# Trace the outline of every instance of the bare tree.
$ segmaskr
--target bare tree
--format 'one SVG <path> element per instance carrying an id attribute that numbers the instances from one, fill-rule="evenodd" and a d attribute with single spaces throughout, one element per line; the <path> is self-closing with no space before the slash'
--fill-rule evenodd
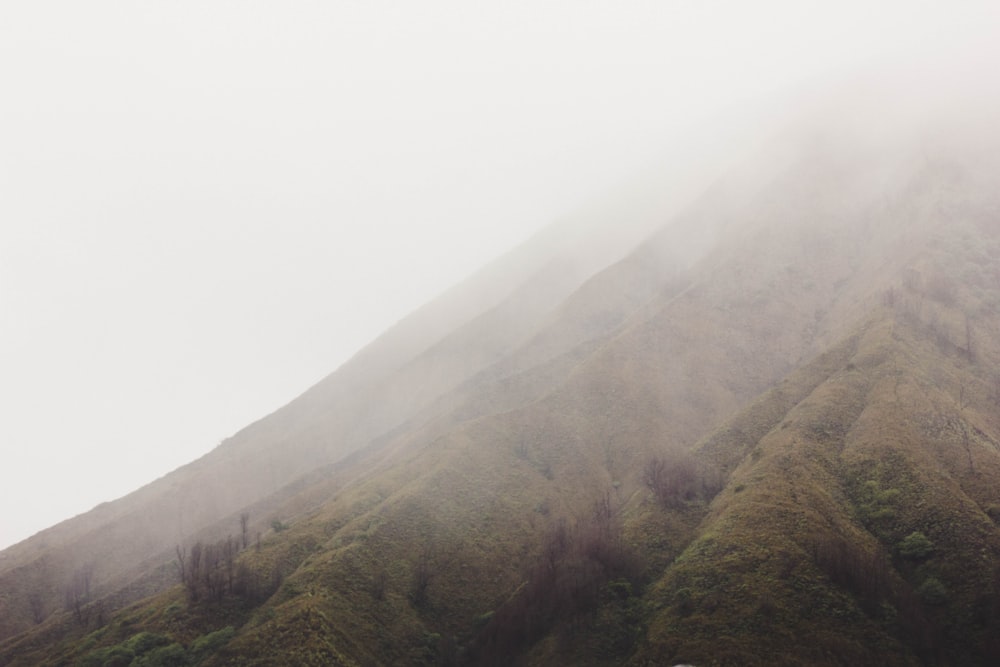
<path id="1" fill-rule="evenodd" d="M 175 551 L 177 560 L 176 565 L 178 569 L 182 583 L 186 583 L 187 579 L 185 566 L 186 554 L 186 549 L 179 544 L 175 546 Z"/>
<path id="2" fill-rule="evenodd" d="M 410 599 L 416 607 L 422 608 L 428 605 L 428 588 L 437 571 L 437 565 L 434 552 L 432 547 L 426 546 L 419 554 L 413 570 L 413 576 L 410 594 Z"/>
<path id="3" fill-rule="evenodd" d="M 235 557 L 239 550 L 237 541 L 228 535 L 223 545 L 223 553 L 222 555 L 225 567 L 226 577 L 226 584 L 228 592 L 231 593 L 233 589 L 233 585 L 235 565 Z"/>
<path id="4" fill-rule="evenodd" d="M 204 547 L 202 542 L 198 541 L 191 547 L 188 560 L 187 573 L 185 584 L 188 589 L 190 599 L 196 602 L 199 598 L 199 589 L 201 578 L 202 558 Z"/>
<path id="5" fill-rule="evenodd" d="M 662 496 L 666 487 L 666 477 L 667 473 L 665 460 L 659 457 L 653 457 L 647 461 L 644 467 L 642 479 L 645 485 L 652 490 L 657 499 L 663 502 Z"/>
<path id="6" fill-rule="evenodd" d="M 66 609 L 73 611 L 78 623 L 84 623 L 83 609 L 90 599 L 91 591 L 91 584 L 94 566 L 90 562 L 74 571 L 65 592 Z"/>
<path id="7" fill-rule="evenodd" d="M 370 591 L 373 598 L 377 600 L 383 600 L 384 598 L 388 582 L 388 576 L 384 568 L 380 568 L 373 574 L 372 578 Z"/>
<path id="8" fill-rule="evenodd" d="M 693 461 L 688 456 L 673 452 L 661 457 L 654 457 L 648 460 L 643 470 L 643 481 L 653 492 L 659 502 L 665 506 L 676 506 L 695 495 L 698 477 L 697 469 Z"/>
<path id="9" fill-rule="evenodd" d="M 248 528 L 249 516 L 250 516 L 248 512 L 243 512 L 240 516 L 240 521 L 242 544 L 242 548 L 245 549 L 248 547 L 249 537 Z"/>
<path id="10" fill-rule="evenodd" d="M 44 601 L 42 595 L 38 590 L 34 590 L 28 595 L 28 600 L 33 619 L 36 624 L 40 624 L 45 618 L 45 614 Z"/>
<path id="11" fill-rule="evenodd" d="M 972 333 L 972 328 L 969 315 L 965 314 L 965 327 L 966 349 L 967 358 L 970 363 L 974 362 L 973 340 Z"/>

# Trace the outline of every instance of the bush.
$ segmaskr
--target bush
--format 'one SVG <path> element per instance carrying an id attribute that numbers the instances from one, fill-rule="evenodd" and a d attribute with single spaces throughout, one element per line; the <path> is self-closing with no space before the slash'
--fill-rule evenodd
<path id="1" fill-rule="evenodd" d="M 643 483 L 650 489 L 661 505 L 676 508 L 683 506 L 685 502 L 696 499 L 700 496 L 707 500 L 714 496 L 722 487 L 721 479 L 704 471 L 699 470 L 695 460 L 688 454 L 675 451 L 668 451 L 664 455 L 647 460 L 642 472 Z"/>
<path id="2" fill-rule="evenodd" d="M 232 626 L 228 626 L 220 630 L 199 637 L 192 642 L 190 646 L 190 652 L 195 659 L 201 660 L 216 652 L 232 638 L 235 633 L 235 628 Z"/>
<path id="3" fill-rule="evenodd" d="M 947 589 L 941 581 L 932 576 L 927 578 L 920 586 L 917 590 L 917 593 L 924 602 L 928 604 L 939 605 L 943 604 L 947 601 L 948 593 Z"/>
<path id="4" fill-rule="evenodd" d="M 81 659 L 78 663 L 81 667 L 128 667 L 132 662 L 135 657 L 135 653 L 121 644 L 96 650 Z"/>
<path id="5" fill-rule="evenodd" d="M 157 648 L 142 656 L 135 659 L 130 665 L 130 667 L 184 667 L 192 663 L 185 649 L 178 643 L 174 643 L 163 647 Z"/>
<path id="6" fill-rule="evenodd" d="M 857 503 L 859 518 L 870 528 L 874 525 L 893 519 L 895 515 L 895 507 L 901 492 L 895 488 L 883 489 L 877 480 L 868 480 L 859 489 Z"/>
<path id="7" fill-rule="evenodd" d="M 148 632 L 140 632 L 122 643 L 122 645 L 137 655 L 141 655 L 149 651 L 154 648 L 170 643 L 170 640 L 166 637 Z"/>
<path id="8" fill-rule="evenodd" d="M 925 559 L 933 552 L 934 548 L 933 542 L 920 531 L 915 531 L 906 537 L 898 543 L 897 548 L 899 555 L 904 559 L 917 561 Z"/>

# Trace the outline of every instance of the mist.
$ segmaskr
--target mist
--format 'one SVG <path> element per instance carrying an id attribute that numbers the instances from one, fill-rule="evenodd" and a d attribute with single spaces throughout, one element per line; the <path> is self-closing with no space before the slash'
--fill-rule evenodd
<path id="1" fill-rule="evenodd" d="M 883 59 L 905 66 L 955 51 L 972 53 L 969 62 L 990 62 L 983 44 L 996 15 L 985 3 L 954 12 L 897 2 L 876 12 L 862 4 L 770 3 L 750 9 L 717 3 L 637 3 L 624 7 L 603 3 L 510 4 L 475 9 L 453 2 L 412 8 L 390 3 L 298 3 L 280 8 L 263 3 L 68 4 L 7 3 L 0 11 L 0 71 L 7 99 L 0 112 L 0 400 L 5 412 L 0 504 L 20 508 L 0 520 L 0 548 L 140 486 L 195 458 L 316 383 L 395 323 L 543 229 L 600 229 L 622 255 L 803 106 L 803 87 L 838 79 Z"/>
<path id="2" fill-rule="evenodd" d="M 0 664 L 288 664 L 754 664 L 997 664 L 1000 648 L 1000 232 L 999 10 L 991 4 L 763 2 L 503 3 L 294 2 L 6 3 L 0 18 L 0 411 Z"/>

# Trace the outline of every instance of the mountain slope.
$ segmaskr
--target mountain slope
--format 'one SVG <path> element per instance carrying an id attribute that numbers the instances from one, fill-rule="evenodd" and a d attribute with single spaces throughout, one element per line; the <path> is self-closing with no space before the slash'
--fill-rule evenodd
<path id="1" fill-rule="evenodd" d="M 614 265 L 570 279 L 556 266 L 454 328 L 358 396 L 358 415 L 347 431 L 334 429 L 324 388 L 247 432 L 260 441 L 229 442 L 219 450 L 255 452 L 254 466 L 289 449 L 310 454 L 287 466 L 252 504 L 219 504 L 182 547 L 205 549 L 235 530 L 239 510 L 251 511 L 256 527 L 273 516 L 282 521 L 255 548 L 243 543 L 197 577 L 108 618 L 115 604 L 90 601 L 0 645 L 0 662 L 36 664 L 94 660 L 110 651 L 133 651 L 139 630 L 156 634 L 160 648 L 209 664 L 718 664 L 990 664 L 997 654 L 1000 493 L 1000 380 L 993 369 L 1000 363 L 1000 199 L 989 185 L 998 172 L 991 162 L 944 141 L 888 152 L 850 145 L 841 131 L 783 137 L 797 147 L 786 160 L 751 160 Z M 150 592 L 177 576 L 164 553 L 134 571 Z M 364 434 L 335 457 L 325 449 L 351 433 Z M 710 247 L 700 258 L 682 247 Z M 16 591 L 26 605 L 30 585 Z"/>
<path id="2" fill-rule="evenodd" d="M 215 534 L 220 524 L 231 526 L 245 507 L 259 502 L 318 467 L 337 462 L 413 416 L 432 401 L 489 364 L 533 331 L 533 326 L 589 276 L 626 251 L 646 223 L 639 220 L 613 241 L 592 246 L 584 230 L 543 233 L 403 321 L 298 399 L 223 442 L 214 451 L 118 501 L 105 503 L 85 514 L 62 523 L 0 553 L 0 589 L 9 592 L 0 598 L 0 638 L 25 630 L 34 623 L 27 592 L 36 580 L 48 582 L 42 593 L 43 616 L 62 606 L 61 590 L 80 568 L 90 569 L 94 594 L 109 594 L 138 577 L 149 576 L 150 567 L 170 558 L 176 544 L 193 541 L 202 533 Z M 167 581 L 154 573 L 152 580 L 138 586 L 135 594 L 146 595 Z M 254 513 L 251 534 L 266 530 L 271 518 Z"/>

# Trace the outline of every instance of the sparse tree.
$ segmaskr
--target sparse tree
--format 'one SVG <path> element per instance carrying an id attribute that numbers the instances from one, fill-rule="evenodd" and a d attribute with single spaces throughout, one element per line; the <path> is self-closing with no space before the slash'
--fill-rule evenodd
<path id="1" fill-rule="evenodd" d="M 45 618 L 45 612 L 44 601 L 42 595 L 38 590 L 33 590 L 28 597 L 29 607 L 31 611 L 33 620 L 36 624 L 40 624 Z"/>
<path id="2" fill-rule="evenodd" d="M 428 589 L 436 573 L 436 566 L 433 548 L 427 545 L 419 554 L 414 565 L 412 583 L 409 597 L 415 606 L 419 608 L 427 607 L 428 601 Z"/>
<path id="3" fill-rule="evenodd" d="M 371 585 L 371 591 L 372 597 L 376 600 L 383 600 L 385 595 L 388 579 L 387 573 L 384 569 L 380 568 L 373 574 Z"/>
<path id="4" fill-rule="evenodd" d="M 186 583 L 187 579 L 185 566 L 186 556 L 186 549 L 179 544 L 175 546 L 176 560 L 176 566 L 179 572 L 182 583 Z"/>
<path id="5" fill-rule="evenodd" d="M 202 542 L 198 541 L 191 547 L 188 559 L 187 576 L 185 583 L 188 589 L 190 599 L 196 602 L 199 598 L 199 591 L 201 579 L 202 561 L 204 546 Z"/>
<path id="6" fill-rule="evenodd" d="M 664 502 L 661 496 L 666 487 L 666 477 L 667 473 L 665 460 L 659 457 L 653 457 L 646 462 L 643 471 L 643 481 L 646 486 L 652 490 L 657 499 Z"/>
<path id="7" fill-rule="evenodd" d="M 240 521 L 242 544 L 242 548 L 245 549 L 248 547 L 249 537 L 248 529 L 249 517 L 250 516 L 248 512 L 243 512 L 240 516 Z"/>
<path id="8" fill-rule="evenodd" d="M 223 545 L 223 559 L 225 567 L 226 577 L 226 584 L 228 592 L 232 593 L 233 585 L 235 566 L 235 557 L 239 550 L 237 541 L 228 535 Z"/>
<path id="9" fill-rule="evenodd" d="M 78 623 L 84 624 L 85 620 L 83 612 L 85 605 L 90 601 L 92 576 L 94 567 L 92 563 L 88 563 L 74 572 L 67 587 L 65 596 L 67 609 L 73 611 Z"/>
<path id="10" fill-rule="evenodd" d="M 643 471 L 643 481 L 653 492 L 658 501 L 666 507 L 675 507 L 697 495 L 697 485 L 698 475 L 696 466 L 691 458 L 679 453 L 672 452 L 662 457 L 654 457 L 648 460 Z"/>
<path id="11" fill-rule="evenodd" d="M 963 443 L 967 456 L 969 472 L 975 472 L 975 468 L 968 427 L 964 422 L 960 422 L 961 427 L 962 429 Z"/>
<path id="12" fill-rule="evenodd" d="M 970 363 L 974 362 L 973 339 L 970 317 L 966 313 L 965 318 L 965 328 L 966 350 L 967 358 Z"/>

